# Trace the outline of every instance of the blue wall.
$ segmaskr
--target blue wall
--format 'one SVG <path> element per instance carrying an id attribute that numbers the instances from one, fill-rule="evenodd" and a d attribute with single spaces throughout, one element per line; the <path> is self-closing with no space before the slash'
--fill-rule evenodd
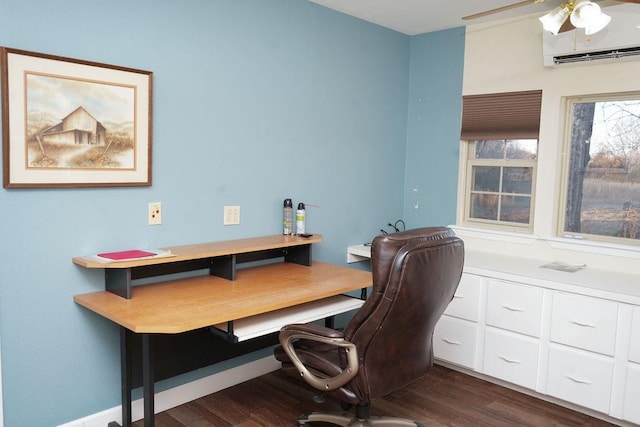
<path id="1" fill-rule="evenodd" d="M 0 9 L 0 45 L 16 48 L 154 71 L 153 187 L 137 188 L 67 189 L 0 189 L 0 328 L 5 426 L 54 426 L 119 405 L 119 360 L 117 327 L 73 303 L 73 295 L 103 289 L 101 271 L 86 271 L 70 263 L 73 256 L 137 247 L 160 247 L 280 233 L 282 200 L 287 197 L 319 206 L 308 208 L 308 231 L 322 233 L 326 240 L 313 252 L 317 260 L 345 264 L 345 246 L 369 240 L 387 222 L 400 218 L 406 210 L 406 188 L 418 184 L 422 192 L 436 177 L 440 183 L 456 180 L 457 159 L 452 161 L 450 134 L 458 131 L 461 63 L 460 29 L 443 32 L 412 38 L 338 13 L 303 0 L 114 0 L 107 2 L 71 0 L 3 0 Z M 433 215 L 413 220 L 414 227 L 442 219 L 451 222 L 456 200 L 449 197 L 429 208 Z M 427 97 L 432 90 L 444 97 L 457 97 L 420 106 L 422 117 L 437 114 L 428 129 L 415 122 L 416 94 Z M 241 205 L 241 226 L 222 226 L 223 205 Z M 154 201 L 163 203 L 163 225 L 147 226 L 147 203 Z M 445 85 L 424 84 L 434 71 Z M 438 67 L 430 69 L 431 50 L 438 52 Z M 428 169 L 412 156 L 430 155 Z M 434 128 L 455 126 L 446 133 Z M 443 162 L 431 157 L 446 154 Z M 436 131 L 438 138 L 424 138 Z"/>
<path id="2" fill-rule="evenodd" d="M 459 151 L 465 33 L 464 27 L 411 37 L 410 82 L 409 106 L 407 132 L 407 156 L 404 198 L 404 216 L 408 228 L 413 228 L 428 224 L 439 224 L 444 225 L 455 224 L 456 218 L 458 158 Z"/>

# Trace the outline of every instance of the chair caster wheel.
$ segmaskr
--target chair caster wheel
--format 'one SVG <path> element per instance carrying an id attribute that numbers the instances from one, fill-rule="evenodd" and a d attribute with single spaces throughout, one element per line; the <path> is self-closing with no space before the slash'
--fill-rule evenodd
<path id="1" fill-rule="evenodd" d="M 341 409 L 343 409 L 345 411 L 349 411 L 352 407 L 353 405 L 347 402 L 343 401 L 341 401 L 340 404 Z"/>

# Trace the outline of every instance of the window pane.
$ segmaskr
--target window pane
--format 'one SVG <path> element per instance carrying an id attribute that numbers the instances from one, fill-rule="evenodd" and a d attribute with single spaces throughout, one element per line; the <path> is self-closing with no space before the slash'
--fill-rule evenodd
<path id="1" fill-rule="evenodd" d="M 482 166 L 474 166 L 472 169 L 472 177 L 473 181 L 472 186 L 473 191 L 488 191 L 497 192 L 499 191 L 500 177 L 500 167 L 496 167 L 490 166 L 486 167 Z"/>
<path id="2" fill-rule="evenodd" d="M 498 212 L 498 195 L 494 194 L 471 194 L 471 209 L 470 216 L 473 218 L 480 219 L 497 220 Z"/>
<path id="3" fill-rule="evenodd" d="M 506 195 L 501 197 L 500 218 L 501 221 L 506 221 L 525 224 L 529 223 L 530 217 L 530 212 L 531 198 L 522 196 L 508 196 Z"/>
<path id="4" fill-rule="evenodd" d="M 465 190 L 465 220 L 483 225 L 503 227 L 510 230 L 530 228 L 532 220 L 531 209 L 533 205 L 533 183 L 537 158 L 538 139 L 534 139 L 470 140 L 466 168 L 469 185 Z M 503 200 L 507 203 L 505 212 L 501 213 Z M 524 197 L 503 199 L 506 195 Z M 496 224 L 489 225 L 492 221 Z"/>
<path id="5" fill-rule="evenodd" d="M 572 128 L 569 142 L 570 146 L 564 231 L 568 233 L 574 232 L 615 238 L 640 239 L 640 99 L 628 100 L 600 101 L 574 103 L 572 107 Z"/>
<path id="6" fill-rule="evenodd" d="M 532 184 L 532 168 L 526 167 L 505 167 L 503 173 L 503 179 L 502 192 L 505 193 L 531 194 Z"/>
<path id="7" fill-rule="evenodd" d="M 504 159 L 504 154 L 505 140 L 483 140 L 481 141 L 476 141 L 475 146 L 475 159 Z"/>
<path id="8" fill-rule="evenodd" d="M 536 160 L 537 156 L 538 140 L 507 140 L 506 143 L 506 159 Z"/>

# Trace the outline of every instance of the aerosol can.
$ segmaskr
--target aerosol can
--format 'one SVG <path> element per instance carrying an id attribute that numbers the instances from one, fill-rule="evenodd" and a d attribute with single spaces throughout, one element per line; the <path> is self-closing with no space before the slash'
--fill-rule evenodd
<path id="1" fill-rule="evenodd" d="M 305 227 L 305 207 L 304 203 L 300 202 L 297 207 L 296 216 L 296 234 L 300 235 L 305 234 L 306 234 Z"/>
<path id="2" fill-rule="evenodd" d="M 283 215 L 283 235 L 289 235 L 293 234 L 293 213 L 292 200 L 288 198 L 284 200 Z"/>

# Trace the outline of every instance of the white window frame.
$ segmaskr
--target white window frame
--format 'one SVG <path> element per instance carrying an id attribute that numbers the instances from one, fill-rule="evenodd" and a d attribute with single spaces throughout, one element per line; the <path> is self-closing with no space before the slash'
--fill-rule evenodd
<path id="1" fill-rule="evenodd" d="M 627 92 L 625 93 L 614 93 L 591 95 L 584 95 L 568 97 L 563 98 L 564 126 L 564 130 L 562 140 L 562 160 L 560 163 L 560 177 L 558 205 L 556 216 L 556 238 L 568 241 L 575 241 L 576 245 L 592 246 L 609 245 L 613 248 L 621 249 L 621 247 L 627 246 L 632 250 L 637 250 L 640 245 L 640 240 L 626 238 L 585 233 L 568 232 L 564 231 L 565 226 L 569 173 L 569 167 L 571 152 L 571 134 L 573 126 L 573 105 L 577 103 L 613 101 L 622 100 L 636 100 L 640 99 L 640 92 Z"/>
<path id="2" fill-rule="evenodd" d="M 538 157 L 534 160 L 508 159 L 476 159 L 472 157 L 475 140 L 467 141 L 461 141 L 460 164 L 460 170 L 463 171 L 461 191 L 458 202 L 459 211 L 458 218 L 461 219 L 457 222 L 462 225 L 476 228 L 485 228 L 491 230 L 500 230 L 510 232 L 525 233 L 532 234 L 535 220 L 535 209 L 536 177 L 537 173 Z M 474 166 L 519 167 L 532 167 L 532 181 L 529 223 L 525 224 L 505 221 L 474 218 L 470 217 L 471 201 L 471 196 L 473 193 L 473 176 L 472 171 Z M 496 140 L 509 140 L 509 138 L 504 139 L 500 138 L 496 138 Z M 499 195 L 507 194 L 500 191 Z"/>

